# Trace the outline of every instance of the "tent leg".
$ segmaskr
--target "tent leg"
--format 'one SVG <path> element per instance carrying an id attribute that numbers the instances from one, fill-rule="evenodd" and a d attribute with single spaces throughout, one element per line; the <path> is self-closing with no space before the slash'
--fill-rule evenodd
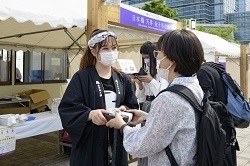
<path id="1" fill-rule="evenodd" d="M 77 46 L 84 52 L 84 50 L 81 46 L 77 41 L 76 39 L 75 41 L 75 39 L 71 33 L 66 29 L 64 30 L 65 32 Z"/>

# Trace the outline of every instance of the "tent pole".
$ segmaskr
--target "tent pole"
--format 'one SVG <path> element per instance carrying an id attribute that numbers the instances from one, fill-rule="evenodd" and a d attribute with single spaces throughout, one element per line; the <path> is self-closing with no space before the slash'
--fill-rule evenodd
<path id="1" fill-rule="evenodd" d="M 71 38 L 72 41 L 73 39 L 73 43 L 75 43 L 84 53 L 84 50 L 81 46 L 74 38 L 72 34 L 65 28 L 65 30 L 64 30 L 67 35 Z"/>
<path id="2" fill-rule="evenodd" d="M 86 31 L 83 31 L 85 32 L 81 34 L 76 40 L 77 41 L 84 35 Z M 67 48 L 69 49 L 74 45 L 75 41 Z"/>
<path id="3" fill-rule="evenodd" d="M 69 62 L 68 64 L 69 66 L 72 62 L 80 52 L 80 49 Z"/>
<path id="4" fill-rule="evenodd" d="M 240 45 L 241 54 L 240 61 L 240 85 L 243 91 L 244 95 L 244 96 L 248 101 L 248 73 L 247 75 L 248 71 L 248 60 L 247 49 L 247 45 Z"/>
<path id="5" fill-rule="evenodd" d="M 32 32 L 26 33 L 17 34 L 3 37 L 0 37 L 0 41 L 2 39 L 12 38 L 14 37 L 21 38 L 23 36 L 35 34 L 49 32 L 61 30 L 67 29 L 64 27 L 60 27 L 62 28 L 57 28 L 46 30 Z M 73 26 L 72 28 L 74 28 Z"/>

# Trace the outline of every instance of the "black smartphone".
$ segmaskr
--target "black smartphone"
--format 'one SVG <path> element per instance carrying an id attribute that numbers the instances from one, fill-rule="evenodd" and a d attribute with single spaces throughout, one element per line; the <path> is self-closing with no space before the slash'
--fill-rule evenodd
<path id="1" fill-rule="evenodd" d="M 132 75 L 136 77 L 136 76 L 140 76 L 147 75 L 147 74 L 143 68 L 140 68 L 139 72 L 137 73 L 133 73 Z"/>
<path id="2" fill-rule="evenodd" d="M 146 71 L 142 68 L 140 68 L 139 73 L 138 71 L 139 75 L 147 75 Z"/>
<path id="3" fill-rule="evenodd" d="M 141 74 L 137 73 L 132 73 L 134 74 L 130 74 L 133 75 L 135 77 L 139 76 Z"/>
<path id="4" fill-rule="evenodd" d="M 115 116 L 115 115 L 111 113 L 107 114 L 104 114 L 104 116 L 107 120 L 108 121 L 116 117 Z M 129 117 L 125 115 L 122 115 L 123 120 L 127 123 L 129 119 Z"/>
<path id="5" fill-rule="evenodd" d="M 107 120 L 108 121 L 114 118 L 116 118 L 114 117 L 116 116 L 111 113 L 107 114 L 104 114 L 104 116 Z"/>

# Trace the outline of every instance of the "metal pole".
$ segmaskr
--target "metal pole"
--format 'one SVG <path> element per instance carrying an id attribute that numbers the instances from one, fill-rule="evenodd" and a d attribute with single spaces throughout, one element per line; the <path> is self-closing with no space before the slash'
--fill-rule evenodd
<path id="1" fill-rule="evenodd" d="M 64 27 L 60 27 L 62 28 L 57 28 L 45 30 L 32 32 L 26 33 L 17 34 L 3 37 L 0 37 L 0 41 L 2 39 L 12 38 L 14 37 L 21 38 L 23 36 L 35 34 L 48 32 L 62 30 L 67 29 Z M 73 26 L 72 28 L 74 28 Z"/>

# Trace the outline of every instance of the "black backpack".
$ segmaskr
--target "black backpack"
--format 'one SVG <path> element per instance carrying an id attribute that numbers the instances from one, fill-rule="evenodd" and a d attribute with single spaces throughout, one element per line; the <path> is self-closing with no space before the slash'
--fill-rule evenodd
<path id="1" fill-rule="evenodd" d="M 240 87 L 237 83 L 231 76 L 231 75 L 224 70 L 221 69 L 217 67 L 211 62 L 207 62 L 206 65 L 214 69 L 219 73 L 221 77 L 224 82 L 224 86 L 226 86 L 227 90 L 227 92 L 225 92 L 227 95 L 227 101 L 226 106 L 229 111 L 230 114 L 232 115 L 235 127 L 240 128 L 246 128 L 249 126 L 250 118 L 250 103 L 248 103 L 244 97 L 243 91 L 242 91 Z"/>
<path id="2" fill-rule="evenodd" d="M 184 86 L 180 85 L 174 85 L 161 91 L 158 95 L 163 92 L 170 91 L 179 95 L 186 99 L 194 108 L 197 114 L 199 114 L 199 121 L 197 127 L 197 153 L 195 157 L 197 157 L 197 166 L 236 166 L 236 150 L 240 150 L 236 138 L 236 133 L 232 118 L 232 117 L 228 112 L 225 106 L 222 102 L 212 102 L 208 100 L 209 93 L 205 93 L 203 100 L 203 106 L 201 107 L 191 90 Z M 167 155 L 172 166 L 178 166 L 178 165 L 168 145 L 165 149 Z"/>

